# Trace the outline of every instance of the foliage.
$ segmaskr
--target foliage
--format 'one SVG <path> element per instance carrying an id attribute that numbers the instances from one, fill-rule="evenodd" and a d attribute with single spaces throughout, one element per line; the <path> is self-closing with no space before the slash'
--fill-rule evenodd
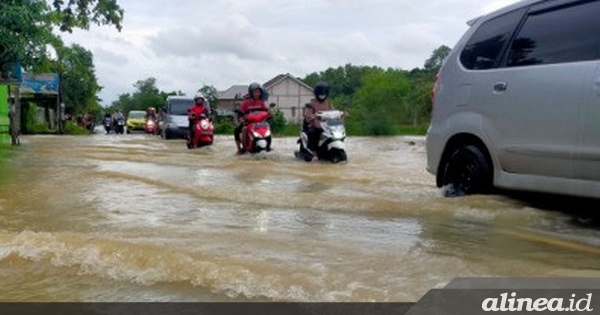
<path id="1" fill-rule="evenodd" d="M 210 106 L 212 112 L 215 112 L 218 108 L 219 103 L 218 96 L 218 92 L 216 88 L 212 86 L 204 85 L 198 90 L 204 94 L 205 96 L 207 101 L 209 102 Z"/>
<path id="2" fill-rule="evenodd" d="M 224 119 L 222 120 L 218 120 L 214 122 L 214 133 L 216 134 L 220 134 L 233 135 L 235 127 L 236 127 L 235 123 L 230 120 Z"/>
<path id="3" fill-rule="evenodd" d="M 36 65 L 42 63 L 47 60 L 46 45 L 57 39 L 52 35 L 51 20 L 48 14 L 48 7 L 45 1 L 39 0 L 3 0 L 0 4 L 0 71 L 4 76 L 10 71 L 14 63 L 18 61 L 24 65 Z"/>
<path id="4" fill-rule="evenodd" d="M 311 86 L 320 81 L 325 81 L 331 85 L 331 100 L 337 109 L 343 110 L 349 113 L 345 123 L 348 135 L 391 135 L 401 133 L 424 133 L 422 126 L 428 124 L 430 118 L 432 105 L 430 96 L 433 86 L 434 77 L 451 51 L 448 47 L 442 45 L 434 50 L 430 58 L 426 60 L 423 68 L 417 68 L 410 71 L 399 69 L 362 66 L 355 66 L 348 64 L 343 67 L 332 68 L 319 72 L 312 73 L 300 79 Z"/>
<path id="5" fill-rule="evenodd" d="M 377 135 L 391 135 L 397 133 L 396 128 L 398 124 L 406 122 L 407 112 L 409 111 L 406 99 L 410 89 L 410 83 L 403 72 L 392 70 L 373 72 L 364 77 L 362 86 L 356 93 L 356 97 L 350 110 L 349 121 L 358 120 L 362 122 L 361 126 L 359 129 L 360 134 Z"/>
<path id="6" fill-rule="evenodd" d="M 101 89 L 98 83 L 93 62 L 93 56 L 92 52 L 79 45 L 75 44 L 70 47 L 61 48 L 59 52 L 61 61 L 58 65 L 62 81 L 63 102 L 65 103 L 65 112 L 75 114 L 88 112 L 98 116 L 102 109 L 98 101 L 97 94 Z"/>
<path id="7" fill-rule="evenodd" d="M 86 129 L 78 126 L 75 122 L 69 121 L 67 121 L 65 127 L 65 133 L 69 135 L 89 135 L 90 132 Z"/>
<path id="8" fill-rule="evenodd" d="M 301 129 L 301 126 L 297 124 L 293 123 L 286 123 L 282 129 L 277 132 L 273 132 L 275 136 L 286 137 L 293 136 L 298 137 Z"/>
<path id="9" fill-rule="evenodd" d="M 433 72 L 437 72 L 441 67 L 442 66 L 444 61 L 450 53 L 452 49 L 447 46 L 443 45 L 434 50 L 431 57 L 427 59 L 424 65 L 424 69 L 427 71 Z"/>
<path id="10" fill-rule="evenodd" d="M 166 97 L 170 95 L 184 95 L 181 91 L 168 93 L 160 91 L 156 85 L 156 78 L 150 77 L 143 80 L 139 80 L 132 85 L 136 90 L 133 94 L 127 93 L 119 95 L 117 100 L 113 102 L 111 106 L 106 110 L 110 112 L 118 109 L 126 114 L 132 110 L 145 110 L 149 107 L 153 107 L 158 108 L 163 107 L 166 101 Z"/>
<path id="11" fill-rule="evenodd" d="M 272 133 L 278 133 L 284 130 L 284 129 L 286 125 L 286 120 L 284 115 L 283 112 L 278 109 L 275 109 L 272 113 L 272 117 L 268 119 Z"/>
<path id="12" fill-rule="evenodd" d="M 37 129 L 41 129 L 38 127 L 37 114 L 37 105 L 32 102 L 28 102 L 23 104 L 23 109 L 22 114 L 23 112 L 22 121 L 23 121 L 22 130 L 23 133 L 35 133 Z"/>
<path id="13" fill-rule="evenodd" d="M 53 33 L 53 27 L 57 27 L 62 32 L 72 32 L 74 28 L 88 29 L 91 23 L 102 25 L 113 25 L 120 31 L 124 12 L 115 0 L 54 0 L 50 6 L 46 0 L 1 0 L 0 5 L 0 72 L 6 74 L 15 62 L 19 62 L 27 69 L 36 70 L 49 63 L 48 50 L 49 45 L 58 48 L 62 46 L 62 40 Z"/>

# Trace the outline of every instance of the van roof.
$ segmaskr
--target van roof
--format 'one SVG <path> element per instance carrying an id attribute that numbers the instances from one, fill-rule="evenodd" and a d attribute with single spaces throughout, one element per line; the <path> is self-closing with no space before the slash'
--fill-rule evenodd
<path id="1" fill-rule="evenodd" d="M 491 12 L 484 16 L 487 19 L 498 16 L 522 7 L 531 5 L 537 3 L 545 2 L 548 1 L 552 1 L 550 0 L 522 0 L 500 8 L 496 10 Z M 476 21 L 480 18 L 476 18 L 478 19 L 474 19 L 474 21 Z"/>
<path id="2" fill-rule="evenodd" d="M 167 100 L 174 99 L 191 100 L 193 100 L 193 97 L 189 96 L 172 95 L 171 96 L 167 96 Z"/>

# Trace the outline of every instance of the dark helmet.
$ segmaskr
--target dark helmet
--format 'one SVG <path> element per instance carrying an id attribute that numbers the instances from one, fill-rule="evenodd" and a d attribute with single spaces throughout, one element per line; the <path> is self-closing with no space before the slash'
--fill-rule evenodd
<path id="1" fill-rule="evenodd" d="M 252 82 L 248 87 L 248 93 L 250 97 L 251 98 L 252 98 L 253 92 L 254 90 L 259 89 L 260 89 L 261 93 L 261 99 L 266 99 L 266 94 L 267 94 L 263 87 L 257 82 Z"/>
<path id="2" fill-rule="evenodd" d="M 325 82 L 319 82 L 313 87 L 313 92 L 315 96 L 319 101 L 323 101 L 324 100 L 329 96 L 330 90 L 330 86 Z"/>

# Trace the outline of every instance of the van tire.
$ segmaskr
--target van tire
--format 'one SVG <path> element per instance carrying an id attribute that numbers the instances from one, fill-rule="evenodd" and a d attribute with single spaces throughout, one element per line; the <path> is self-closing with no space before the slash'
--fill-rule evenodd
<path id="1" fill-rule="evenodd" d="M 490 193 L 492 186 L 492 172 L 491 165 L 483 152 L 477 146 L 471 145 L 467 145 L 458 148 L 450 155 L 443 169 L 442 183 L 445 190 L 444 194 L 448 197 L 477 194 L 481 194 Z"/>

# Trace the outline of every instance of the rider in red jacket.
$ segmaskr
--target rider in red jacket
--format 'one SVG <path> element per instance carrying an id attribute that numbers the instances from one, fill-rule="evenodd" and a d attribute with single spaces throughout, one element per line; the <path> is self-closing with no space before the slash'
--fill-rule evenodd
<path id="1" fill-rule="evenodd" d="M 193 139 L 194 133 L 193 135 L 194 130 L 193 126 L 194 126 L 196 120 L 200 118 L 203 115 L 210 118 L 210 111 L 208 107 L 205 103 L 205 96 L 199 91 L 194 98 L 194 105 L 188 109 L 189 128 L 189 132 L 190 138 L 188 139 Z"/>
<path id="2" fill-rule="evenodd" d="M 239 113 L 242 117 L 246 115 L 255 111 L 269 111 L 266 101 L 268 99 L 268 95 L 266 91 L 259 83 L 254 82 L 249 85 L 248 89 L 248 93 L 249 97 L 242 102 L 240 106 L 240 113 Z M 241 145 L 242 141 L 241 137 L 245 123 L 242 118 L 242 120 L 234 130 L 234 136 L 238 152 L 239 155 L 244 153 Z"/>

